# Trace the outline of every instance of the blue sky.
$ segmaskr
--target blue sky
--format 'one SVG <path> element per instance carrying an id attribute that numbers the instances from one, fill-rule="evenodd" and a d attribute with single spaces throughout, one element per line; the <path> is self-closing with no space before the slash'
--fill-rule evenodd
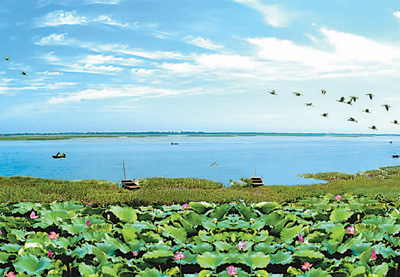
<path id="1" fill-rule="evenodd" d="M 214 131 L 390 133 L 399 133 L 400 125 L 391 123 L 400 119 L 400 7 L 397 1 L 357 1 L 333 0 L 323 1 L 205 0 L 3 0 L 0 9 L 1 60 L 0 65 L 0 133 L 31 132 L 143 131 Z M 342 96 L 349 100 L 350 95 L 360 97 L 351 105 L 337 102 Z M 371 101 L 365 93 L 373 93 L 375 97 Z M 302 96 L 294 96 L 293 91 L 301 92 Z M 392 106 L 388 112 L 383 103 Z M 348 121 L 349 117 L 355 118 L 357 123 Z M 328 92 L 324 96 L 321 92 L 322 88 Z M 276 90 L 276 96 L 267 92 Z M 378 130 L 369 129 L 374 124 Z M 311 102 L 312 108 L 304 105 Z"/>

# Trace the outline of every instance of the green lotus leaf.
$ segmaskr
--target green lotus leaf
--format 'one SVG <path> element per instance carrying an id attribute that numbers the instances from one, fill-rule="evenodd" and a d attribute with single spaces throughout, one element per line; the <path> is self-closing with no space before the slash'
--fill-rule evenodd
<path id="1" fill-rule="evenodd" d="M 168 250 L 156 250 L 154 251 L 146 252 L 143 256 L 144 261 L 146 262 L 150 262 L 154 264 L 161 264 L 168 260 L 173 258 L 174 257 L 174 253 L 172 251 Z"/>
<path id="2" fill-rule="evenodd" d="M 335 241 L 340 242 L 342 242 L 344 237 L 346 233 L 344 226 L 340 225 L 338 225 L 336 226 L 329 231 L 333 232 L 330 234 L 330 238 Z"/>
<path id="3" fill-rule="evenodd" d="M 76 257 L 83 258 L 85 255 L 93 253 L 92 252 L 93 245 L 92 247 L 92 245 L 84 244 L 86 245 L 82 245 L 82 247 L 77 247 L 72 251 L 68 251 L 67 254 L 72 257 Z"/>
<path id="4" fill-rule="evenodd" d="M 118 276 L 117 273 L 112 267 L 108 266 L 104 266 L 101 269 L 101 271 L 106 277 L 110 276 L 115 277 L 113 276 L 117 277 Z"/>
<path id="5" fill-rule="evenodd" d="M 254 218 L 258 217 L 258 215 L 254 210 L 254 209 L 243 204 L 238 204 L 236 207 L 236 208 L 244 218 L 247 222 L 248 221 L 252 218 Z"/>
<path id="6" fill-rule="evenodd" d="M 371 269 L 373 275 L 374 274 L 378 276 L 387 276 L 387 273 L 389 269 L 389 267 L 387 263 L 383 262 L 382 264 L 375 266 L 374 265 Z"/>
<path id="7" fill-rule="evenodd" d="M 103 264 L 107 262 L 107 259 L 108 257 L 106 253 L 98 248 L 94 246 L 92 248 L 92 252 L 100 263 Z"/>
<path id="8" fill-rule="evenodd" d="M 80 263 L 79 266 L 79 271 L 81 275 L 85 277 L 88 276 L 95 274 L 96 274 L 97 268 L 91 265 L 87 265 L 84 263 Z"/>
<path id="9" fill-rule="evenodd" d="M 334 222 L 339 222 L 346 221 L 355 213 L 347 208 L 339 207 L 332 211 L 332 212 L 330 216 L 330 220 Z"/>
<path id="10" fill-rule="evenodd" d="M 380 226 L 386 233 L 393 234 L 391 235 L 396 234 L 400 232 L 400 225 L 398 224 L 394 225 L 396 224 L 383 224 Z"/>
<path id="11" fill-rule="evenodd" d="M 113 255 L 116 249 L 116 245 L 113 243 L 109 243 L 103 242 L 101 243 L 95 243 L 95 246 L 106 254 L 106 255 L 111 256 Z"/>
<path id="12" fill-rule="evenodd" d="M 166 275 L 159 271 L 155 269 L 146 268 L 145 270 L 140 272 L 137 276 L 140 277 L 167 277 L 170 275 Z"/>
<path id="13" fill-rule="evenodd" d="M 236 247 L 234 246 L 229 243 L 222 241 L 215 241 L 213 245 L 214 245 L 217 250 L 222 251 L 227 251 L 231 249 L 233 249 Z"/>
<path id="14" fill-rule="evenodd" d="M 275 237 L 269 236 L 269 232 L 266 230 L 262 230 L 264 231 L 261 231 L 255 235 L 252 236 L 251 240 L 253 240 L 255 242 L 272 242 L 274 238 Z"/>
<path id="15" fill-rule="evenodd" d="M 197 256 L 197 261 L 199 265 L 203 268 L 209 268 L 214 269 L 220 265 L 222 264 L 223 260 L 224 260 L 223 255 L 221 255 L 217 252 L 213 253 L 209 253 L 207 252 L 205 253 Z"/>
<path id="16" fill-rule="evenodd" d="M 269 214 L 273 211 L 278 209 L 282 207 L 281 206 L 279 203 L 275 202 L 262 202 L 260 203 L 254 204 L 252 207 L 256 209 L 260 210 L 265 214 Z"/>
<path id="17" fill-rule="evenodd" d="M 319 262 L 325 258 L 325 257 L 322 253 L 312 250 L 299 250 L 301 251 L 296 251 L 293 253 L 293 257 L 296 258 L 300 259 L 303 262 Z"/>
<path id="18" fill-rule="evenodd" d="M 202 225 L 201 224 L 205 217 L 203 215 L 199 214 L 198 214 L 194 212 L 189 211 L 189 212 L 183 214 L 183 219 L 187 220 L 185 221 L 194 226 Z"/>
<path id="19" fill-rule="evenodd" d="M 292 255 L 290 252 L 286 252 L 281 250 L 274 254 L 270 254 L 270 260 L 271 264 L 288 264 L 292 262 L 293 260 Z"/>
<path id="20" fill-rule="evenodd" d="M 52 210 L 69 211 L 78 211 L 82 209 L 84 207 L 82 203 L 77 201 L 68 201 L 66 202 L 55 202 L 50 205 L 50 206 Z"/>
<path id="21" fill-rule="evenodd" d="M 331 240 L 327 240 L 323 242 L 322 245 L 326 247 L 329 254 L 331 254 L 335 253 L 338 247 L 341 243 L 342 242 Z"/>
<path id="22" fill-rule="evenodd" d="M 120 231 L 124 238 L 125 242 L 136 241 L 137 238 L 139 233 L 138 230 L 130 226 L 127 226 L 127 225 Z"/>
<path id="23" fill-rule="evenodd" d="M 259 252 L 261 252 L 266 253 L 266 254 L 275 252 L 277 246 L 269 243 L 257 243 L 254 247 L 254 251 Z"/>
<path id="24" fill-rule="evenodd" d="M 360 276 L 358 277 L 364 276 L 364 275 L 366 272 L 366 268 L 363 266 L 358 266 L 354 268 L 351 272 L 351 276 Z"/>
<path id="25" fill-rule="evenodd" d="M 60 228 L 64 230 L 73 235 L 79 234 L 79 233 L 83 232 L 84 229 L 88 227 L 87 226 L 86 224 L 64 224 L 60 225 Z"/>
<path id="26" fill-rule="evenodd" d="M 397 221 L 393 218 L 386 218 L 379 215 L 380 216 L 369 216 L 363 220 L 364 225 L 365 224 L 369 224 L 379 226 L 385 224 L 395 224 L 396 222 Z"/>
<path id="27" fill-rule="evenodd" d="M 174 276 L 179 274 L 180 270 L 178 266 L 175 266 L 175 267 L 167 269 L 164 273 L 168 275 L 169 276 Z"/>
<path id="28" fill-rule="evenodd" d="M 350 248 L 354 255 L 358 256 L 359 255 L 365 251 L 371 248 L 372 244 L 373 243 L 355 242 L 353 243 L 352 243 Z"/>
<path id="29" fill-rule="evenodd" d="M 21 247 L 21 245 L 20 244 L 16 244 L 8 243 L 10 244 L 6 244 L 2 245 L 0 249 L 3 251 L 10 253 L 14 253 L 18 252 Z"/>
<path id="30" fill-rule="evenodd" d="M 125 222 L 133 222 L 137 221 L 137 216 L 136 212 L 133 208 L 129 207 L 112 206 L 109 210 L 118 218 L 122 221 Z"/>
<path id="31" fill-rule="evenodd" d="M 385 232 L 380 230 L 378 230 L 370 232 L 366 231 L 362 232 L 362 234 L 363 238 L 367 241 L 380 241 L 384 238 L 385 234 Z"/>
<path id="32" fill-rule="evenodd" d="M 38 210 L 40 206 L 41 205 L 37 203 L 25 202 L 20 202 L 16 204 L 14 204 L 11 208 L 11 213 L 16 214 L 14 213 L 18 213 L 25 214 L 29 212 L 29 213 L 33 210 L 37 213 Z"/>
<path id="33" fill-rule="evenodd" d="M 207 211 L 214 208 L 216 205 L 212 203 L 202 202 L 190 202 L 189 204 L 189 208 L 199 214 L 203 214 Z"/>
<path id="34" fill-rule="evenodd" d="M 66 219 L 69 218 L 73 217 L 73 212 L 69 212 L 62 210 L 46 210 L 41 212 L 42 218 L 45 218 L 46 221 L 50 221 L 56 224 L 57 222 L 61 222 Z"/>
<path id="35" fill-rule="evenodd" d="M 239 257 L 239 261 L 240 261 L 247 265 L 252 269 L 263 268 L 267 267 L 267 266 L 270 262 L 270 256 L 265 254 L 261 252 L 254 252 L 256 253 L 251 253 L 244 255 L 240 255 Z"/>
<path id="36" fill-rule="evenodd" d="M 328 277 L 333 276 L 331 275 L 327 272 L 320 268 L 316 269 L 313 268 L 305 273 L 305 277 Z"/>
<path id="37" fill-rule="evenodd" d="M 301 203 L 295 202 L 291 204 L 292 208 L 297 209 L 307 209 L 312 207 L 313 205 L 310 203 Z"/>
<path id="38" fill-rule="evenodd" d="M 221 220 L 228 212 L 230 210 L 232 206 L 228 204 L 223 204 L 218 206 L 217 206 L 211 211 L 210 212 L 207 216 L 210 218 L 216 218 L 217 220 Z"/>
<path id="39" fill-rule="evenodd" d="M 32 224 L 26 218 L 22 218 L 10 216 L 5 216 L 7 217 L 2 217 L 4 223 L 5 221 L 6 223 L 3 227 L 9 232 L 13 229 L 18 229 L 26 227 L 30 227 Z"/>
<path id="40" fill-rule="evenodd" d="M 303 227 L 302 225 L 301 225 L 290 228 L 283 228 L 280 234 L 280 237 L 283 242 L 285 242 L 293 238 L 294 237 L 298 236 L 298 234 L 302 231 Z"/>
<path id="41" fill-rule="evenodd" d="M 31 254 L 26 254 L 28 255 L 21 255 L 17 256 L 16 261 L 14 264 L 14 267 L 17 272 L 25 272 L 30 275 L 36 275 L 40 274 L 44 272 L 44 270 L 49 269 L 52 267 L 52 260 L 46 257 L 39 258 L 39 259 L 35 256 Z"/>
<path id="42" fill-rule="evenodd" d="M 213 246 L 211 244 L 204 242 L 202 242 L 198 244 L 191 245 L 190 249 L 195 253 L 213 252 Z"/>
<path id="43" fill-rule="evenodd" d="M 269 214 L 268 215 L 263 217 L 264 221 L 265 221 L 266 225 L 273 226 L 277 225 L 278 223 L 282 221 L 283 217 L 280 213 L 276 212 L 273 212 Z"/>
<path id="44" fill-rule="evenodd" d="M 320 243 L 324 241 L 329 238 L 328 234 L 322 232 L 316 231 L 314 231 L 306 236 L 307 241 L 311 243 Z"/>
<path id="45" fill-rule="evenodd" d="M 366 204 L 363 210 L 366 214 L 380 214 L 384 213 L 387 208 L 386 205 L 386 203 L 368 203 L 370 204 Z"/>
<path id="46" fill-rule="evenodd" d="M 168 233 L 179 242 L 186 242 L 187 238 L 187 233 L 185 229 L 183 228 L 177 228 L 167 225 L 165 225 L 164 228 L 167 233 Z"/>
<path id="47" fill-rule="evenodd" d="M 10 255 L 11 254 L 9 254 L 5 252 L 0 252 L 0 263 L 7 263 L 9 262 L 8 259 Z"/>

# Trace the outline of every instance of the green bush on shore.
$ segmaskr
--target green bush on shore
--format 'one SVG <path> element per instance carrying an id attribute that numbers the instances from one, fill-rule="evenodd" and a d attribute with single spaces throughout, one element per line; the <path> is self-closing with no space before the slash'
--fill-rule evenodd
<path id="1" fill-rule="evenodd" d="M 347 193 L 373 195 L 378 195 L 395 202 L 400 195 L 400 166 L 384 167 L 376 170 L 363 172 L 355 174 L 334 173 L 304 174 L 310 178 L 321 178 L 329 182 L 313 185 L 281 186 L 274 185 L 252 188 L 244 181 L 235 183 L 230 187 L 225 187 L 220 183 L 207 180 L 191 178 L 151 178 L 140 180 L 141 189 L 132 191 L 123 189 L 116 183 L 96 180 L 68 181 L 17 176 L 13 177 L 0 177 L 0 202 L 4 203 L 29 202 L 49 203 L 55 201 L 79 201 L 83 204 L 101 206 L 120 204 L 126 204 L 132 206 L 136 206 L 181 204 L 192 201 L 204 201 L 216 203 L 226 203 L 235 202 L 255 203 L 265 201 L 285 202 L 312 196 L 318 196 L 328 194 L 340 194 Z M 264 183 L 268 184 L 268 180 L 264 178 Z"/>

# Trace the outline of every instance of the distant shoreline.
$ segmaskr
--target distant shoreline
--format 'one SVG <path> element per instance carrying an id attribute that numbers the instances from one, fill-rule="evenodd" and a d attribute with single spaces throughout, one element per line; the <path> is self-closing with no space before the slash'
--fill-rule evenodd
<path id="1" fill-rule="evenodd" d="M 174 136 L 202 136 L 223 137 L 246 136 L 327 136 L 348 137 L 371 136 L 400 136 L 400 134 L 371 134 L 353 133 L 355 134 L 347 133 L 296 133 L 254 132 L 196 132 L 192 131 L 172 132 L 164 132 L 151 131 L 147 132 L 81 132 L 83 133 L 76 132 L 54 133 L 8 133 L 0 134 L 0 140 L 60 140 L 78 138 L 90 138 L 123 137 L 141 137 Z"/>

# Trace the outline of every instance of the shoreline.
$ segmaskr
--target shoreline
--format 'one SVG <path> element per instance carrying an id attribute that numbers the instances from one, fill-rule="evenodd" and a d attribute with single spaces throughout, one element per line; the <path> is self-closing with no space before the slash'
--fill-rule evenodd
<path id="1" fill-rule="evenodd" d="M 324 136 L 335 137 L 360 137 L 383 136 L 388 136 L 393 137 L 400 136 L 400 134 L 382 134 L 346 133 L 298 133 L 256 132 L 193 132 L 189 131 L 177 132 L 151 132 L 84 132 L 46 133 L 6 133 L 0 134 L 0 140 L 61 140 L 77 138 L 108 138 L 131 137 L 180 137 L 184 136 L 191 137 L 225 137 L 248 136 L 277 136 L 320 137 Z"/>

